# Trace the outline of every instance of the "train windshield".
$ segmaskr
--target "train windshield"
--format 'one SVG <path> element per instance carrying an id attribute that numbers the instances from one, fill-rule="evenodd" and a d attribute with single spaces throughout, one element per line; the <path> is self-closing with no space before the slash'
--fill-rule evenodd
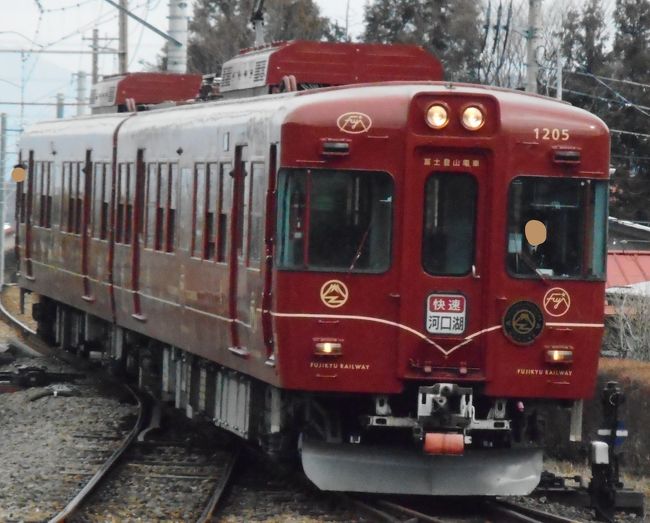
<path id="1" fill-rule="evenodd" d="M 456 173 L 435 173 L 428 178 L 425 189 L 424 222 L 423 234 L 422 265 L 429 274 L 440 275 L 461 276 L 469 273 L 474 262 L 475 224 L 477 182 L 470 174 Z"/>
<path id="2" fill-rule="evenodd" d="M 393 180 L 387 173 L 331 170 L 306 170 L 285 170 L 280 172 L 278 187 L 278 267 L 286 269 L 340 271 L 359 272 L 385 272 L 390 264 L 393 191 Z"/>
<path id="3" fill-rule="evenodd" d="M 608 192 L 606 181 L 529 177 L 520 177 L 513 180 L 510 188 L 509 203 L 507 254 L 507 266 L 512 275 L 525 277 L 603 279 L 605 272 L 606 238 Z"/>

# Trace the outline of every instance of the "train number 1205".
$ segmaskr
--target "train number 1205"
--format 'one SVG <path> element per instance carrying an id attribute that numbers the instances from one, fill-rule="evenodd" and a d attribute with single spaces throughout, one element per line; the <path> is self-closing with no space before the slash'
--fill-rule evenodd
<path id="1" fill-rule="evenodd" d="M 569 129 L 550 128 L 534 128 L 535 138 L 537 139 L 557 141 L 567 141 L 570 137 Z"/>

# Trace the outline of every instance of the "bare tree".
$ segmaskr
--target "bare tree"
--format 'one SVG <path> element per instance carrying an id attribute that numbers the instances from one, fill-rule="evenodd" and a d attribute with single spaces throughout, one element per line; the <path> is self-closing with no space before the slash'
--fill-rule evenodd
<path id="1" fill-rule="evenodd" d="M 528 2 L 524 0 L 483 0 L 483 28 L 479 78 L 480 83 L 520 89 L 524 85 L 526 76 L 526 49 L 528 33 Z M 543 94 L 549 94 L 549 85 L 554 86 L 556 71 L 557 53 L 562 44 L 562 31 L 566 16 L 578 1 L 545 0 L 542 5 L 542 23 L 538 29 L 540 44 L 536 50 L 537 61 L 540 67 L 540 75 L 538 80 Z"/>
<path id="2" fill-rule="evenodd" d="M 608 300 L 614 309 L 614 314 L 608 319 L 604 344 L 605 349 L 612 352 L 618 357 L 646 361 L 650 361 L 650 294 L 638 293 L 608 294 Z"/>

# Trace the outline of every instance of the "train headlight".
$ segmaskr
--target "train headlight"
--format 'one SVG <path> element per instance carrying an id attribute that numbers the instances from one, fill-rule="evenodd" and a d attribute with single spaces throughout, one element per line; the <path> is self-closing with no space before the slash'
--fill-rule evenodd
<path id="1" fill-rule="evenodd" d="M 545 356 L 545 360 L 547 363 L 562 364 L 569 364 L 573 362 L 573 351 L 566 349 L 551 349 L 546 351 Z"/>
<path id="2" fill-rule="evenodd" d="M 342 355 L 342 344 L 337 342 L 319 342 L 315 344 L 314 350 L 314 354 L 318 356 L 338 356 Z"/>
<path id="3" fill-rule="evenodd" d="M 442 129 L 449 123 L 449 113 L 448 108 L 444 105 L 440 103 L 435 103 L 428 108 L 426 114 L 426 121 L 428 125 L 432 128 L 437 130 Z"/>
<path id="4" fill-rule="evenodd" d="M 471 131 L 477 131 L 484 125 L 485 121 L 485 117 L 483 111 L 479 107 L 471 105 L 465 108 L 462 113 L 461 122 L 463 126 L 467 129 Z"/>

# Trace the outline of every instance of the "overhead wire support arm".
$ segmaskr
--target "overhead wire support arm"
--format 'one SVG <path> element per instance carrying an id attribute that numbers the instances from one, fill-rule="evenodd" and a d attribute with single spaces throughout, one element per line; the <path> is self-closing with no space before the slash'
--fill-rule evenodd
<path id="1" fill-rule="evenodd" d="M 183 47 L 183 44 L 168 34 L 162 31 L 154 26 L 143 19 L 139 17 L 129 10 L 124 8 L 117 3 L 112 0 L 104 0 L 113 6 L 126 14 L 144 26 L 175 45 L 179 47 Z"/>
<path id="2" fill-rule="evenodd" d="M 263 27 L 264 23 L 264 0 L 257 0 L 255 4 L 251 15 L 250 22 L 252 23 L 255 34 L 255 46 L 260 46 L 264 45 L 265 41 L 264 31 Z"/>

